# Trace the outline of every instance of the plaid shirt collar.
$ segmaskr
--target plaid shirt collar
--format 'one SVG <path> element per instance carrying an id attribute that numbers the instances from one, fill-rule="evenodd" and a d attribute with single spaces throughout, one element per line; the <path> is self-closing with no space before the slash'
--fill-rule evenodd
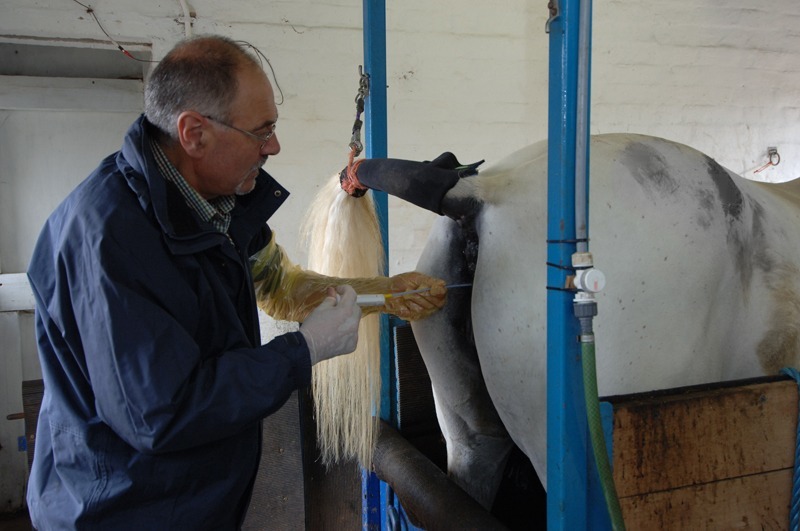
<path id="1" fill-rule="evenodd" d="M 227 234 L 231 219 L 231 212 L 236 202 L 235 196 L 222 196 L 209 200 L 204 199 L 184 178 L 168 159 L 156 141 L 151 140 L 150 144 L 158 167 L 163 177 L 177 186 L 186 202 L 200 217 L 204 221 L 212 224 L 219 232 Z"/>

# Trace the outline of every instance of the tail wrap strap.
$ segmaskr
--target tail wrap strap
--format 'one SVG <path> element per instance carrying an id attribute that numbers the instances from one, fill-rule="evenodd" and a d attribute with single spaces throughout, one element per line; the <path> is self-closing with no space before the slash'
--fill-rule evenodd
<path id="1" fill-rule="evenodd" d="M 477 168 L 483 161 L 467 165 L 461 165 L 452 153 L 446 152 L 430 162 L 423 162 L 395 159 L 362 159 L 348 166 L 340 175 L 341 187 L 351 195 L 358 196 L 363 195 L 365 188 L 382 191 L 441 215 L 441 202 L 445 195 L 460 179 L 477 173 Z"/>

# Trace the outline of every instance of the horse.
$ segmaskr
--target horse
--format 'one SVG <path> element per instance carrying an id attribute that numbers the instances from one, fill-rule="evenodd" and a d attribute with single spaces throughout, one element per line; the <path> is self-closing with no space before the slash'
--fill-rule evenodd
<path id="1" fill-rule="evenodd" d="M 600 396 L 618 395 L 773 374 L 800 361 L 800 342 L 800 182 L 769 184 L 746 180 L 689 146 L 659 138 L 633 134 L 604 134 L 590 137 L 590 242 L 595 266 L 606 275 L 606 288 L 596 295 L 598 314 L 594 321 L 597 350 L 597 377 Z M 503 465 L 515 443 L 528 457 L 546 490 L 547 391 L 546 314 L 547 141 L 523 148 L 475 175 L 462 177 L 445 193 L 440 206 L 442 216 L 434 223 L 416 269 L 452 284 L 472 284 L 471 289 L 452 289 L 442 310 L 411 325 L 432 382 L 437 416 L 446 442 L 448 475 L 484 507 L 490 507 L 502 477 Z"/>

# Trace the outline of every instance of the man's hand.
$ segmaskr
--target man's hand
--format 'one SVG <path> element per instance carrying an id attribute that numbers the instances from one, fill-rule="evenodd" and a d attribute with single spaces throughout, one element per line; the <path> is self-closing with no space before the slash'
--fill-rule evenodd
<path id="1" fill-rule="evenodd" d="M 309 347 L 311 355 L 312 365 L 327 359 L 354 351 L 358 341 L 358 329 L 362 311 L 356 303 L 356 293 L 352 287 L 345 285 L 341 285 L 335 288 L 327 288 L 326 298 L 308 316 L 300 327 L 300 331 L 304 336 Z"/>
<path id="2" fill-rule="evenodd" d="M 409 321 L 423 319 L 441 308 L 446 303 L 446 285 L 445 281 L 431 277 L 418 272 L 412 271 L 391 277 L 390 289 L 391 293 L 399 293 L 421 289 L 430 288 L 429 290 L 397 297 L 388 297 L 385 306 L 387 312 Z"/>

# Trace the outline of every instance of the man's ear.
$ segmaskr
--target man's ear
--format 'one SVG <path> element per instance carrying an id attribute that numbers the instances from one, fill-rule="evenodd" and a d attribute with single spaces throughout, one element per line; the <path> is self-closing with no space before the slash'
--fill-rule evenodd
<path id="1" fill-rule="evenodd" d="M 186 154 L 194 158 L 201 157 L 208 146 L 211 134 L 210 125 L 207 119 L 200 114 L 194 111 L 184 111 L 177 117 L 177 124 L 178 140 Z"/>

